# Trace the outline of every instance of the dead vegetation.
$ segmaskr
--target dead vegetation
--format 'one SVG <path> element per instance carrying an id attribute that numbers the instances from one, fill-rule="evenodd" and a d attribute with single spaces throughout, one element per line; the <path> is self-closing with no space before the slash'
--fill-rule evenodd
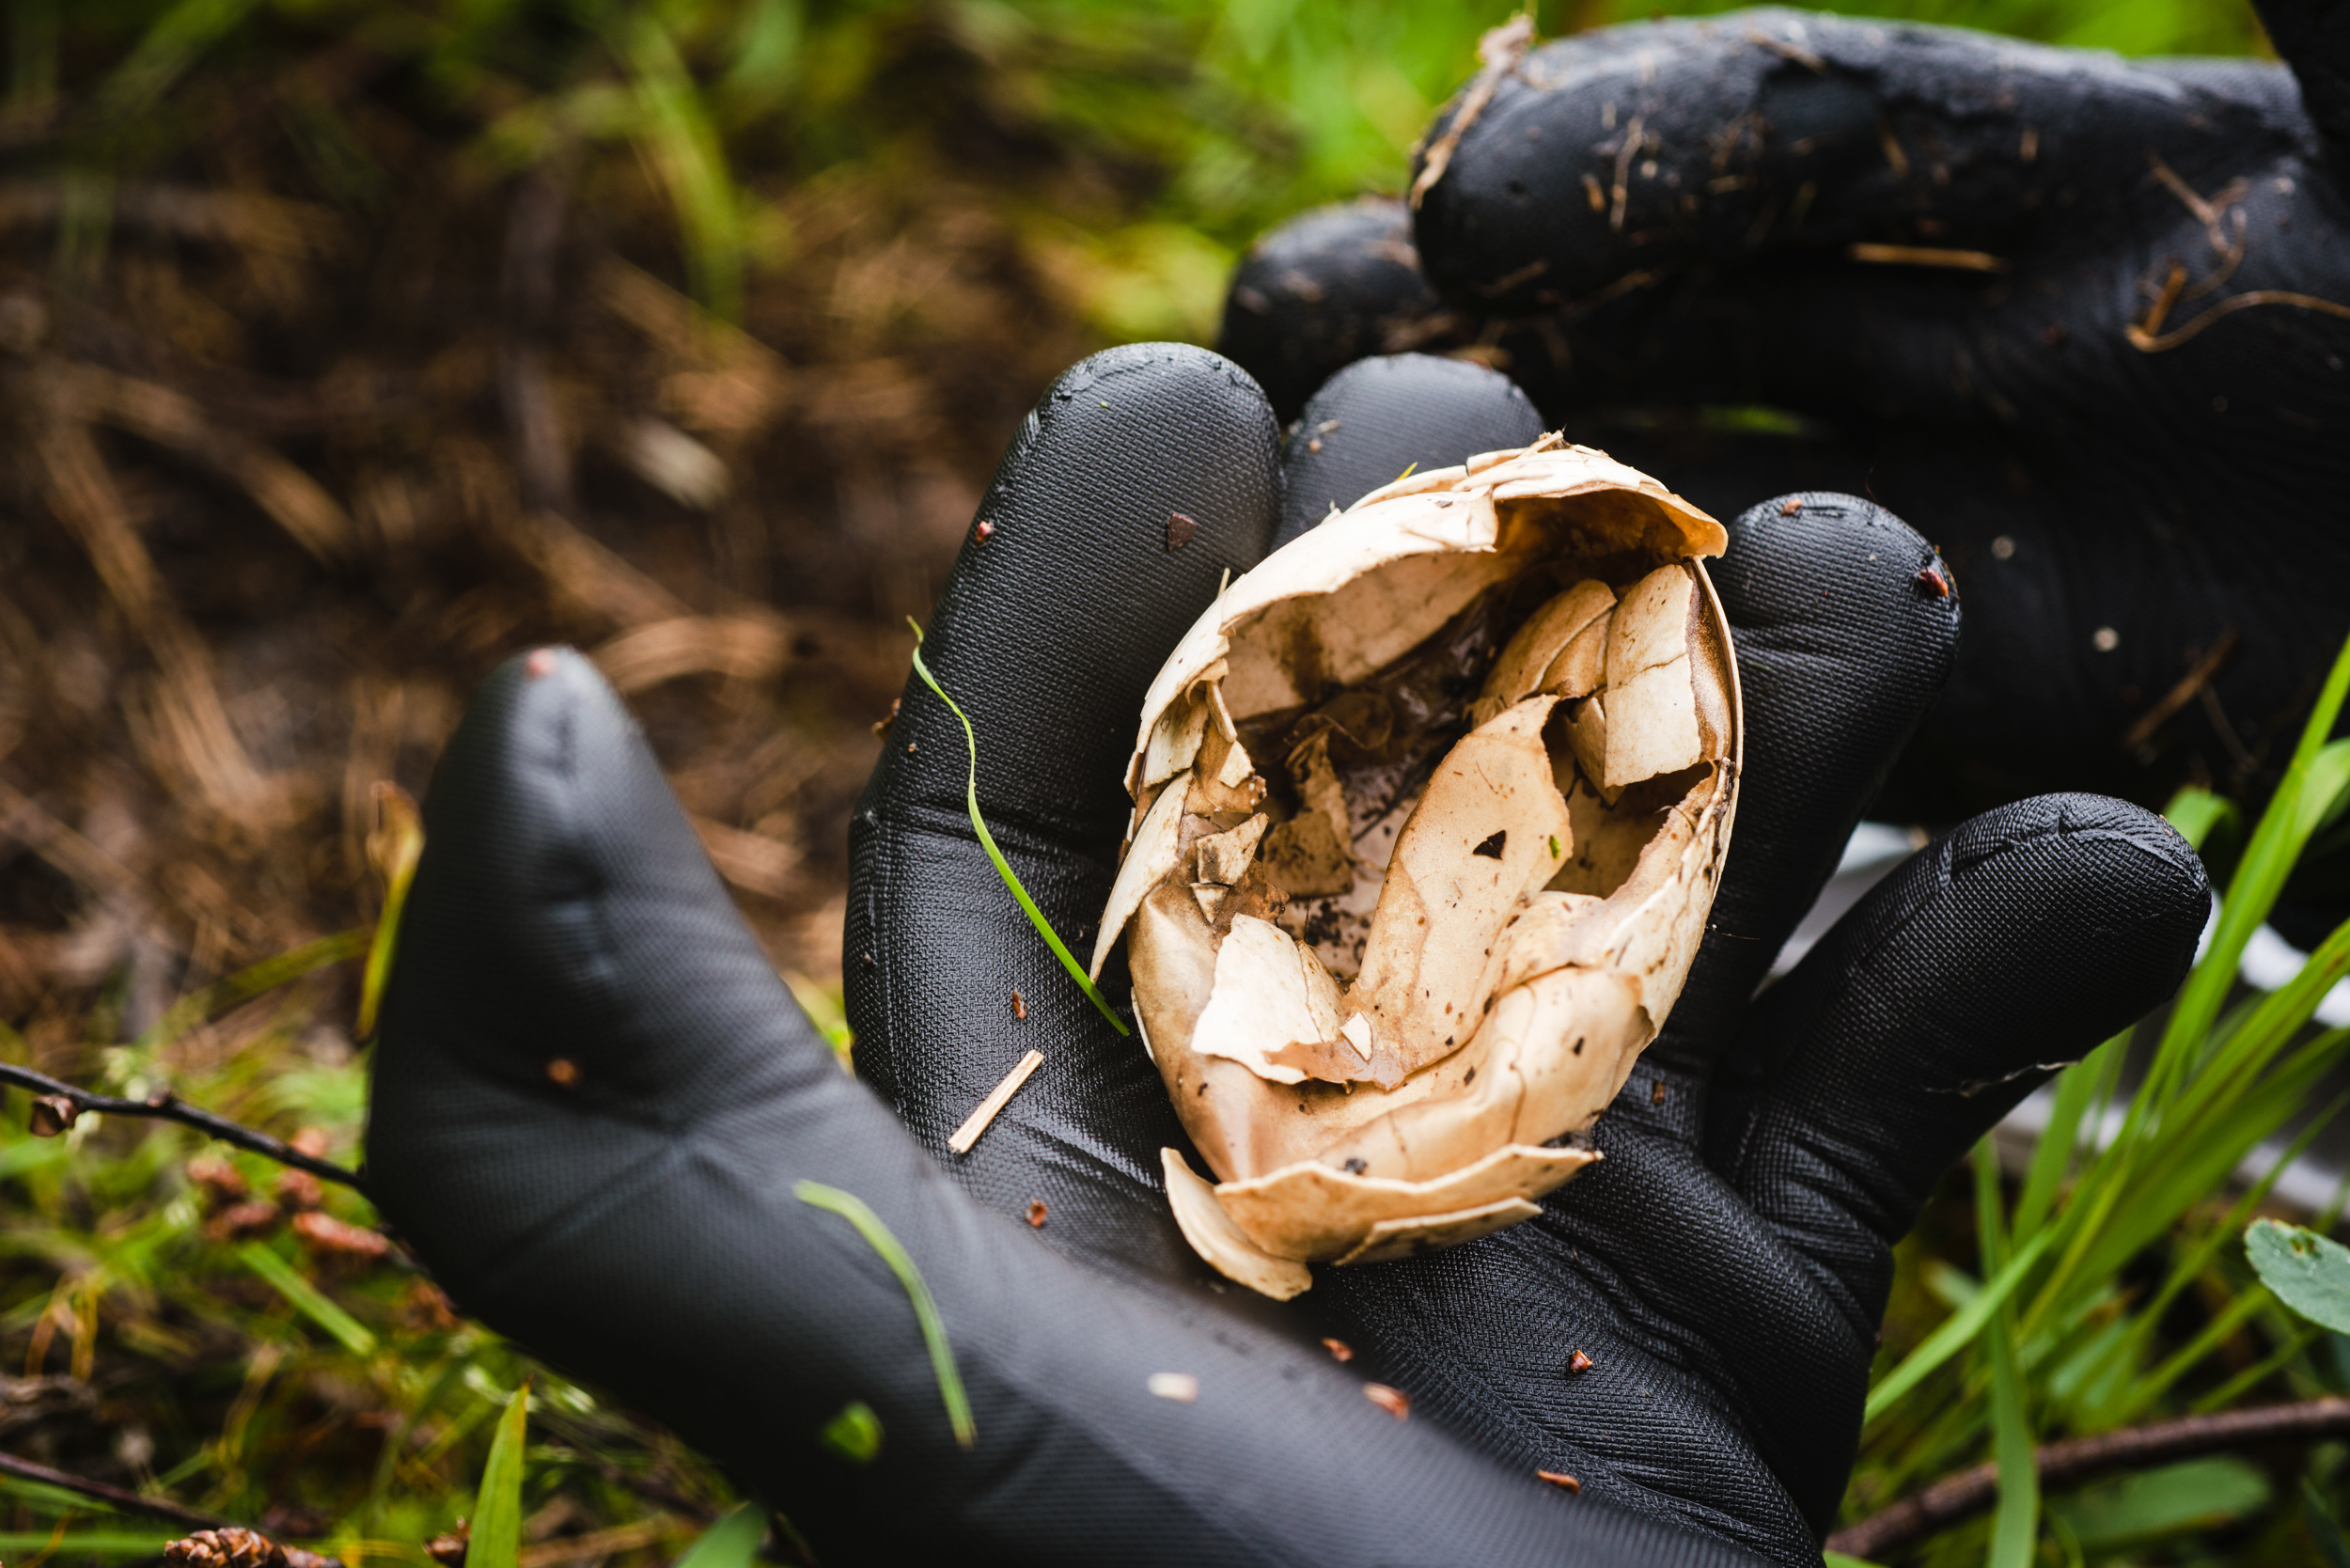
<path id="1" fill-rule="evenodd" d="M 502 178 L 390 62 L 335 39 L 263 80 L 222 73 L 190 85 L 200 144 L 95 193 L 68 173 L 29 172 L 0 183 L 0 363 L 11 462 L 0 485 L 0 1017 L 23 1021 L 36 1066 L 70 1075 L 94 994 L 120 991 L 116 1034 L 136 1035 L 176 993 L 374 914 L 364 850 L 378 779 L 419 792 L 471 686 L 501 657 L 541 641 L 587 647 L 644 717 L 705 842 L 779 964 L 822 980 L 837 972 L 845 820 L 905 663 L 901 616 L 928 609 L 997 450 L 1037 386 L 1091 344 L 1073 309 L 1028 266 L 1008 207 L 1040 172 L 913 165 L 897 180 L 739 170 L 790 240 L 788 260 L 750 274 L 737 327 L 685 293 L 668 195 L 625 149 L 558 151 L 521 177 Z M 328 202 L 284 120 L 254 99 L 332 113 L 379 182 L 357 207 Z"/>

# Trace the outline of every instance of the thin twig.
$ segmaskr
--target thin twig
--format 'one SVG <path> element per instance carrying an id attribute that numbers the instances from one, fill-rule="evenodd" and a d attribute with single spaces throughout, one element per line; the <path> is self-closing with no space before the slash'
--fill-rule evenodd
<path id="1" fill-rule="evenodd" d="M 2236 628 L 2231 627 L 2224 630 L 2210 648 L 2177 683 L 2127 730 L 2121 740 L 2122 750 L 2133 752 L 2149 743 L 2166 722 L 2198 696 L 2233 652 L 2240 639 Z"/>
<path id="2" fill-rule="evenodd" d="M 2133 347 L 2148 354 L 2173 350 L 2200 334 L 2212 323 L 2241 309 L 2267 306 L 2294 306 L 2350 320 L 2350 305 L 2288 290 L 2261 290 L 2231 297 L 2206 310 L 2184 326 L 2168 333 L 2157 332 L 2161 311 L 2154 312 L 2144 325 L 2133 323 L 2125 327 L 2125 337 Z M 2173 300 L 2160 302 L 2165 308 Z"/>
<path id="3" fill-rule="evenodd" d="M 2003 258 L 1978 250 L 1855 242 L 1846 247 L 1847 259 L 1859 263 L 1914 266 L 2003 274 L 2011 269 L 2011 263 Z"/>
<path id="4" fill-rule="evenodd" d="M 1610 191 L 1610 233 L 1621 233 L 1624 224 L 1628 199 L 1628 180 L 1631 165 L 1645 139 L 1644 114 L 1636 113 L 1629 124 L 1617 151 Z"/>
<path id="5" fill-rule="evenodd" d="M 167 1091 L 141 1100 L 97 1094 L 21 1066 L 0 1062 L 0 1084 L 24 1089 L 42 1099 L 66 1102 L 73 1114 L 97 1113 L 173 1121 L 197 1130 L 234 1146 L 365 1193 L 365 1187 L 359 1173 L 306 1153 L 274 1137 L 189 1104 Z"/>
<path id="6" fill-rule="evenodd" d="M 231 1520 L 167 1499 L 145 1496 L 120 1487 L 60 1471 L 0 1451 L 0 1472 L 87 1497 L 124 1510 L 147 1514 L 199 1529 L 237 1528 Z"/>
<path id="7" fill-rule="evenodd" d="M 2306 1442 L 2350 1435 L 2350 1397 L 2331 1396 L 2295 1403 L 2184 1418 L 2040 1447 L 2034 1456 L 2043 1487 L 2060 1487 L 2116 1470 L 2138 1469 L 2212 1452 L 2278 1442 Z M 1825 1549 L 1849 1556 L 1873 1560 L 1990 1507 L 1998 1496 L 1997 1466 L 1989 1462 L 1951 1476 L 1828 1538 Z"/>

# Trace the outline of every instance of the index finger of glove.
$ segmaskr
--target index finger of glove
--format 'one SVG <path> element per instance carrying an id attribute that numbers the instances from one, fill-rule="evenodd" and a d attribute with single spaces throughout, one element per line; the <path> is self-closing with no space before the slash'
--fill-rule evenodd
<path id="1" fill-rule="evenodd" d="M 1951 29 L 1762 11 L 1731 18 L 1616 26 L 1550 43 L 1488 71 L 1461 93 L 1431 131 L 1418 177 L 1419 250 L 1430 280 L 1442 293 L 1508 314 L 1572 306 L 1632 275 L 1696 259 L 1737 260 L 1769 249 L 1833 249 L 1860 243 L 1942 254 L 1997 248 L 2089 192 L 2163 195 L 2146 180 L 2150 152 L 2192 187 L 2249 147 L 2290 139 L 2254 104 L 2105 56 Z"/>
<path id="2" fill-rule="evenodd" d="M 1803 494 L 1754 506 L 1731 525 L 1728 552 L 1710 569 L 1733 634 L 1744 707 L 1744 764 L 1730 851 L 1700 957 L 1634 1088 L 1648 1092 L 1649 1068 L 1704 1074 L 1778 952 L 1832 872 L 1853 827 L 1942 686 L 1957 647 L 1960 605 L 1947 567 L 1931 545 L 1885 510 L 1852 496 Z"/>
<path id="3" fill-rule="evenodd" d="M 1890 1285 L 1890 1245 L 1908 1231 L 1929 1188 L 1960 1154 L 2040 1082 L 2159 1004 L 2185 977 L 2209 909 L 2208 883 L 2192 848 L 2157 815 L 2102 795 L 2043 795 L 1970 819 L 1872 889 L 1755 1009 L 1709 1115 L 1708 1159 L 1787 1240 L 1837 1286 L 1856 1326 L 1873 1328 Z"/>
<path id="4" fill-rule="evenodd" d="M 1277 431 L 1261 392 L 1236 366 L 1200 349 L 1159 343 L 1106 351 L 1072 368 L 1041 400 L 1002 462 L 934 613 L 922 650 L 926 665 L 969 720 L 978 742 L 978 803 L 998 846 L 1061 938 L 1082 956 L 1106 898 L 1130 810 L 1122 780 L 1147 685 L 1185 629 L 1213 602 L 1224 574 L 1246 572 L 1267 548 L 1281 500 Z M 944 1157 L 949 1134 L 1033 1047 L 1047 1062 L 977 1149 L 954 1161 L 958 1174 L 990 1206 L 1016 1214 L 1045 1198 L 1060 1240 L 1084 1228 L 1083 1208 L 1100 1206 L 1114 1231 L 1131 1203 L 1156 1195 L 1156 1148 L 1182 1140 L 1146 1053 L 1102 1020 L 1031 928 L 976 839 L 964 804 L 970 760 L 962 723 L 912 675 L 854 823 L 844 972 L 856 1065 L 926 1147 Z M 1067 1178 L 1051 1195 L 1040 1189 L 1040 1167 Z"/>

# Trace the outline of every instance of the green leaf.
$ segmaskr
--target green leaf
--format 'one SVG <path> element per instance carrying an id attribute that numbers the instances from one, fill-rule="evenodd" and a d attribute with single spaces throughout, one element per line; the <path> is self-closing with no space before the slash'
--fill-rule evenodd
<path id="1" fill-rule="evenodd" d="M 745 1502 L 720 1518 L 699 1536 L 676 1563 L 673 1568 L 750 1568 L 768 1530 L 767 1510 L 756 1502 Z"/>
<path id="2" fill-rule="evenodd" d="M 1875 1563 L 1833 1551 L 1823 1553 L 1825 1568 L 1880 1568 Z"/>
<path id="3" fill-rule="evenodd" d="M 2263 1218 L 2247 1229 L 2245 1240 L 2248 1258 L 2264 1284 L 2280 1300 L 2302 1316 L 2335 1332 L 2350 1333 L 2350 1248 L 2307 1229 Z"/>
<path id="4" fill-rule="evenodd" d="M 869 1464 L 877 1456 L 883 1442 L 883 1431 L 877 1415 L 863 1401 L 853 1401 L 845 1406 L 821 1430 L 820 1440 L 826 1449 L 854 1463 Z"/>
<path id="5" fill-rule="evenodd" d="M 246 1265 L 288 1298 L 302 1312 L 353 1355 L 367 1357 L 376 1352 L 378 1341 L 373 1333 L 344 1311 L 263 1243 L 254 1240 L 238 1248 L 238 1255 Z"/>
<path id="6" fill-rule="evenodd" d="M 2189 1529 L 2213 1528 L 2253 1513 L 2267 1506 L 2272 1491 L 2265 1473 L 2248 1461 L 2235 1456 L 2212 1456 L 2149 1470 L 2083 1489 L 2074 1497 L 2053 1501 L 2050 1512 L 2063 1519 L 2084 1549 L 2095 1549 Z"/>
<path id="7" fill-rule="evenodd" d="M 522 1523 L 522 1495 L 529 1385 L 526 1379 L 509 1400 L 494 1435 L 473 1513 L 464 1568 L 517 1568 Z"/>
<path id="8" fill-rule="evenodd" d="M 923 635 L 920 626 L 908 618 L 916 638 L 912 667 L 923 682 L 954 713 L 965 730 L 969 758 L 966 801 L 969 818 L 986 855 L 1031 923 L 1081 990 L 1121 1037 L 1131 1033 L 1050 925 L 1002 855 L 981 815 L 977 797 L 977 735 L 970 721 L 928 669 L 919 652 Z"/>
<path id="9" fill-rule="evenodd" d="M 966 1450 L 974 1445 L 976 1430 L 967 1398 L 935 1303 L 914 1261 L 877 1215 L 857 1197 L 842 1190 L 802 1179 L 794 1184 L 793 1193 L 800 1200 L 846 1217 L 898 1278 L 916 1312 L 956 1441 Z"/>

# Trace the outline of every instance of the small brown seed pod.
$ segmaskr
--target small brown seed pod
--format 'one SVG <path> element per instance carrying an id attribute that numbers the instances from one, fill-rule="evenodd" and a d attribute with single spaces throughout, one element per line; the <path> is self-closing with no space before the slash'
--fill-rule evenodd
<path id="1" fill-rule="evenodd" d="M 257 1531 L 242 1528 L 232 1527 L 197 1531 L 164 1546 L 165 1560 L 190 1568 L 286 1568 L 287 1555 L 277 1544 Z"/>
<path id="2" fill-rule="evenodd" d="M 1727 849 L 1737 791 L 1741 709 L 1729 628 L 1700 561 L 1727 544 L 1720 525 L 1644 475 L 1556 437 L 1394 482 L 1277 552 L 1226 589 L 1175 649 L 1148 695 L 1127 782 L 1135 811 L 1092 964 L 1125 939 L 1144 1042 L 1216 1184 L 1163 1152 L 1170 1203 L 1188 1240 L 1221 1273 L 1277 1298 L 1308 1287 L 1308 1261 L 1371 1262 L 1460 1243 L 1532 1215 L 1536 1200 L 1599 1156 L 1580 1139 L 1662 1026 L 1695 957 Z"/>

